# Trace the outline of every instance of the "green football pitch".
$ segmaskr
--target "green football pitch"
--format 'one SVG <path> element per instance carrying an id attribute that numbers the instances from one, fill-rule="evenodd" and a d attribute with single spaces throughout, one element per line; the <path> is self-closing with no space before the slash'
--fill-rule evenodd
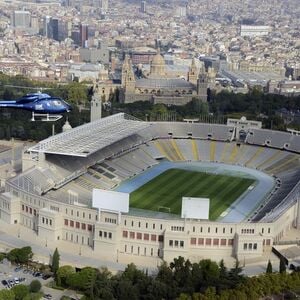
<path id="1" fill-rule="evenodd" d="M 215 220 L 255 181 L 251 179 L 222 175 L 218 175 L 194 171 L 190 171 L 179 169 L 169 169 L 145 184 L 130 194 L 130 206 L 136 208 L 155 211 L 169 212 L 175 214 L 181 214 L 181 207 L 182 197 L 201 197 L 210 199 L 210 207 L 209 216 L 210 220 Z"/>

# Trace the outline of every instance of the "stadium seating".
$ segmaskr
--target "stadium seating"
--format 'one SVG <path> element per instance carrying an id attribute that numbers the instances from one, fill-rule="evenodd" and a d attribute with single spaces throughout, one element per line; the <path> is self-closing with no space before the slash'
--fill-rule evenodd
<path id="1" fill-rule="evenodd" d="M 110 144 L 105 138 L 110 139 L 107 134 L 103 137 L 104 141 L 97 137 L 104 146 L 85 157 L 54 154 L 46 154 L 46 161 L 49 167 L 32 169 L 22 173 L 23 179 L 14 182 L 26 189 L 26 183 L 30 190 L 39 194 L 46 192 L 52 197 L 56 197 L 62 201 L 69 201 L 69 191 L 73 191 L 78 197 L 79 202 L 87 205 L 91 205 L 91 192 L 93 188 L 112 189 L 124 180 L 132 177 L 157 164 L 162 160 L 167 160 L 176 162 L 185 161 L 219 162 L 229 164 L 236 164 L 247 167 L 261 170 L 279 179 L 281 183 L 269 197 L 260 211 L 256 213 L 254 220 L 258 221 L 266 216 L 271 217 L 270 211 L 276 217 L 275 208 L 280 205 L 282 210 L 282 201 L 293 201 L 289 193 L 300 180 L 300 174 L 296 171 L 300 168 L 299 155 L 293 152 L 300 153 L 300 136 L 296 136 L 289 133 L 259 129 L 251 129 L 247 134 L 245 143 L 237 144 L 234 140 L 235 128 L 230 126 L 217 124 L 186 123 L 174 122 L 161 122 L 151 123 L 138 127 L 135 120 L 125 120 L 129 130 L 132 126 L 133 130 L 131 135 L 126 129 L 124 136 L 117 137 L 118 132 L 114 131 L 114 138 Z M 116 123 L 121 129 L 122 118 L 116 118 Z M 63 182 L 58 190 L 51 190 L 59 182 Z M 62 150 L 66 146 L 60 141 Z M 106 123 L 105 128 L 110 129 L 110 125 Z M 93 143 L 92 150 L 97 148 Z"/>

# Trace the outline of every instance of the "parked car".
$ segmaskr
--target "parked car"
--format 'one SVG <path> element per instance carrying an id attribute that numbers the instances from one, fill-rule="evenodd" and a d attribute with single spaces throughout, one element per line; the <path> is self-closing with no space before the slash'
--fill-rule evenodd
<path id="1" fill-rule="evenodd" d="M 45 280 L 49 279 L 49 278 L 53 276 L 49 274 L 43 274 L 42 279 Z"/>
<path id="2" fill-rule="evenodd" d="M 16 284 L 15 283 L 13 279 L 9 279 L 8 281 L 8 285 L 11 287 L 12 287 Z"/>
<path id="3" fill-rule="evenodd" d="M 8 284 L 9 283 L 5 280 L 3 280 L 1 281 L 2 285 L 6 287 Z"/>
<path id="4" fill-rule="evenodd" d="M 39 277 L 43 274 L 40 272 L 34 272 L 32 275 L 35 277 Z"/>

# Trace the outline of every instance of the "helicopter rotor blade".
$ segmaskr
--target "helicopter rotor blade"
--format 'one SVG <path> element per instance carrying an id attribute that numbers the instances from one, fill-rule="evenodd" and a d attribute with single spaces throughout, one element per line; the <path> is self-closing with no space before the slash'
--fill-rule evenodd
<path id="1" fill-rule="evenodd" d="M 46 90 L 50 90 L 55 88 L 48 87 L 50 88 L 46 87 L 34 87 L 26 86 L 10 85 L 3 85 L 3 87 L 9 87 L 22 89 L 26 89 L 39 90 L 41 91 Z"/>

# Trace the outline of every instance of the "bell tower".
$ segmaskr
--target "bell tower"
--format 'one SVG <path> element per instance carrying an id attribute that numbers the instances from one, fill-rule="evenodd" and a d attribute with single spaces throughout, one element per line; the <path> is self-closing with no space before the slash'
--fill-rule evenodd
<path id="1" fill-rule="evenodd" d="M 195 58 L 193 58 L 192 61 L 191 65 L 189 69 L 188 76 L 188 81 L 191 82 L 191 83 L 196 85 L 197 83 L 197 72 L 198 72 L 196 64 Z"/>
<path id="2" fill-rule="evenodd" d="M 202 67 L 199 74 L 197 81 L 197 93 L 201 101 L 205 102 L 207 101 L 207 97 L 208 81 L 208 76 L 205 70 L 206 69 Z"/>
<path id="3" fill-rule="evenodd" d="M 121 81 L 122 87 L 125 87 L 126 77 L 128 73 L 129 69 L 129 56 L 130 55 L 126 54 L 125 57 L 122 67 Z"/>

